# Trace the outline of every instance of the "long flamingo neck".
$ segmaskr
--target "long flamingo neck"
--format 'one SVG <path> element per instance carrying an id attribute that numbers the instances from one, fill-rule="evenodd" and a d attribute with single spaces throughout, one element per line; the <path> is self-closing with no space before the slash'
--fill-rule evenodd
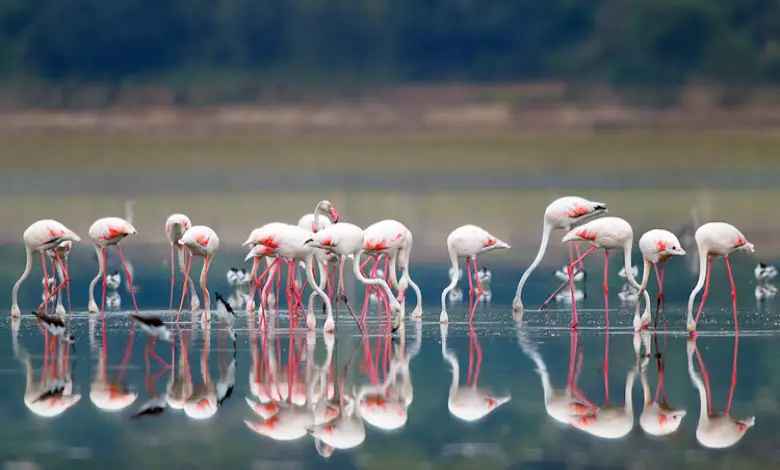
<path id="1" fill-rule="evenodd" d="M 649 260 L 645 258 L 643 264 L 643 271 L 642 280 L 640 286 L 641 292 L 645 289 L 649 280 L 651 268 L 651 264 Z"/>
<path id="2" fill-rule="evenodd" d="M 94 290 L 97 283 L 103 276 L 105 268 L 104 263 L 102 252 L 101 248 L 97 245 L 95 245 L 95 250 L 97 255 L 99 266 L 99 270 L 95 278 L 91 281 L 89 291 L 89 296 L 90 300 L 94 305 Z"/>
<path id="3" fill-rule="evenodd" d="M 181 273 L 183 274 L 186 267 L 185 254 L 185 250 L 183 245 L 180 245 L 176 244 L 175 246 L 177 251 L 178 257 L 179 268 Z"/>
<path id="4" fill-rule="evenodd" d="M 27 258 L 25 268 L 21 276 L 14 286 L 12 294 L 12 302 L 13 306 L 18 306 L 18 291 L 24 281 L 29 275 L 31 271 L 32 267 L 34 252 L 29 250 L 27 252 Z"/>
<path id="5" fill-rule="evenodd" d="M 326 313 L 328 317 L 332 317 L 332 308 L 330 299 L 324 291 L 316 282 L 314 278 L 312 267 L 314 255 L 311 253 L 306 256 L 305 265 L 306 276 L 312 289 L 318 294 L 325 304 L 326 308 Z M 321 275 L 324 281 L 326 279 L 321 269 Z M 359 265 L 357 269 L 359 272 Z"/>
<path id="6" fill-rule="evenodd" d="M 453 248 L 448 246 L 448 252 L 450 260 L 451 268 L 450 284 L 442 291 L 441 298 L 442 311 L 446 311 L 446 298 L 450 291 L 455 288 L 457 284 L 459 276 L 458 275 L 458 262 L 457 255 L 453 249 Z"/>
<path id="7" fill-rule="evenodd" d="M 542 233 L 542 238 L 539 250 L 534 260 L 527 270 L 523 274 L 520 281 L 517 286 L 516 297 L 518 301 L 522 305 L 520 300 L 523 287 L 530 275 L 541 262 L 545 253 L 553 226 L 551 225 L 545 220 Z"/>
<path id="8" fill-rule="evenodd" d="M 692 314 L 693 304 L 696 296 L 700 291 L 704 285 L 707 272 L 707 261 L 708 255 L 707 251 L 704 247 L 700 246 L 698 247 L 699 261 L 699 276 L 696 284 L 689 297 L 687 310 L 688 320 L 689 324 L 692 320 Z"/>
<path id="9" fill-rule="evenodd" d="M 382 278 L 366 278 L 361 271 L 360 266 L 360 259 L 363 252 L 361 248 L 355 255 L 353 261 L 353 271 L 356 278 L 364 284 L 369 285 L 379 285 L 384 289 L 389 299 L 394 298 L 389 286 Z M 393 272 L 395 270 L 391 267 L 389 271 Z M 394 264 L 391 257 L 391 265 Z"/>

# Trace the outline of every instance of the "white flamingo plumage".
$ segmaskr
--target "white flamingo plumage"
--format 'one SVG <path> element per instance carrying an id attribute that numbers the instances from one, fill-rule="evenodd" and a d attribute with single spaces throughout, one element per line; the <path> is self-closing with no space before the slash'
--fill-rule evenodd
<path id="1" fill-rule="evenodd" d="M 624 266 L 627 273 L 632 272 L 631 259 L 633 236 L 633 231 L 629 223 L 622 218 L 614 217 L 603 217 L 574 228 L 563 237 L 562 242 L 581 240 L 590 242 L 593 246 L 580 257 L 580 261 L 597 248 L 605 249 L 605 263 L 603 288 L 605 295 L 605 302 L 608 291 L 608 285 L 607 281 L 609 253 L 610 250 L 622 250 L 624 255 Z M 634 318 L 634 328 L 637 329 L 643 326 L 645 320 L 649 323 L 650 316 L 649 295 L 645 290 L 644 295 L 646 303 L 645 312 L 640 318 L 637 311 Z M 568 267 L 570 275 L 570 290 L 573 298 L 575 290 L 572 275 L 576 262 Z M 572 322 L 571 327 L 575 328 L 578 322 L 576 307 L 576 302 L 572 303 Z M 640 286 L 631 275 L 626 278 L 632 286 L 640 291 Z M 606 321 L 608 325 L 609 319 L 607 311 Z"/>
<path id="2" fill-rule="evenodd" d="M 722 222 L 709 222 L 700 226 L 695 234 L 699 255 L 700 264 L 698 281 L 689 297 L 687 315 L 687 328 L 690 333 L 695 333 L 698 321 L 709 293 L 709 280 L 712 258 L 718 256 L 722 256 L 727 267 L 731 288 L 735 331 L 738 331 L 738 327 L 736 307 L 736 292 L 728 256 L 735 251 L 745 251 L 752 254 L 756 249 L 737 228 L 730 224 Z M 706 280 L 706 285 L 695 320 L 692 313 L 693 305 L 696 296 L 705 284 Z"/>
<path id="3" fill-rule="evenodd" d="M 522 313 L 523 307 L 521 296 L 523 287 L 532 272 L 542 261 L 552 231 L 558 229 L 570 230 L 574 225 L 588 220 L 597 215 L 608 212 L 605 203 L 591 201 L 577 196 L 565 196 L 557 199 L 548 205 L 544 214 L 542 236 L 540 247 L 536 257 L 519 281 L 513 304 L 513 308 L 516 313 Z"/>
<path id="4" fill-rule="evenodd" d="M 190 253 L 190 258 L 185 273 L 185 283 L 182 293 L 182 298 L 177 316 L 177 321 L 179 319 L 190 277 L 190 272 L 192 264 L 192 259 L 196 256 L 205 258 L 200 278 L 200 284 L 204 301 L 204 310 L 205 318 L 208 319 L 210 303 L 210 296 L 207 287 L 207 279 L 209 267 L 212 260 L 219 247 L 219 238 L 213 229 L 203 225 L 197 225 L 188 229 L 177 243 L 179 245 L 187 248 Z"/>
<path id="5" fill-rule="evenodd" d="M 508 249 L 510 246 L 476 225 L 465 225 L 452 230 L 447 239 L 447 247 L 451 265 L 451 269 L 453 273 L 459 269 L 458 261 L 461 257 L 466 259 L 470 290 L 472 290 L 472 277 L 471 268 L 477 273 L 476 256 L 479 254 L 500 249 Z M 446 311 L 446 299 L 448 294 L 457 284 L 458 278 L 453 275 L 448 286 L 442 291 L 441 298 L 442 310 L 440 316 L 440 323 L 448 323 L 448 315 Z M 470 307 L 469 322 L 473 321 L 473 317 L 476 309 L 476 303 Z M 481 283 L 478 283 L 478 298 L 482 293 Z"/>
<path id="6" fill-rule="evenodd" d="M 183 236 L 186 231 L 192 227 L 192 223 L 189 217 L 180 213 L 174 213 L 168 217 L 165 227 L 166 235 L 171 246 L 171 255 L 170 259 L 171 267 L 171 282 L 170 291 L 169 310 L 171 310 L 173 305 L 173 293 L 175 286 L 175 264 L 177 258 L 178 260 L 180 272 L 184 275 L 186 267 L 186 254 L 183 246 L 177 243 Z M 191 298 L 190 306 L 193 311 L 200 307 L 200 301 L 196 292 L 193 281 L 189 278 L 189 286 Z M 178 257 L 173 254 L 177 251 Z"/>
<path id="7" fill-rule="evenodd" d="M 663 284 L 665 268 L 667 261 L 673 256 L 684 256 L 686 253 L 682 247 L 678 239 L 672 232 L 662 229 L 652 229 L 643 234 L 639 240 L 638 245 L 643 257 L 643 273 L 639 291 L 637 295 L 641 295 L 646 288 L 649 278 L 652 263 L 655 272 L 659 288 L 658 303 L 663 299 Z M 650 318 L 642 318 L 640 323 L 644 326 L 649 325 Z M 658 264 L 661 263 L 661 270 L 659 275 Z M 637 303 L 637 314 L 639 308 Z"/>
<path id="8" fill-rule="evenodd" d="M 138 313 L 138 309 L 134 296 L 132 285 L 132 279 L 125 260 L 119 243 L 126 237 L 137 233 L 136 229 L 127 221 L 121 218 L 115 217 L 108 217 L 99 219 L 93 223 L 89 230 L 89 236 L 93 240 L 98 259 L 99 269 L 97 274 L 90 284 L 89 289 L 89 312 L 92 313 L 102 312 L 103 308 L 99 310 L 94 299 L 94 289 L 96 284 L 102 277 L 103 281 L 103 290 L 102 299 L 105 299 L 107 278 L 105 266 L 106 262 L 106 248 L 110 246 L 115 246 L 120 256 L 121 262 L 125 270 L 126 277 L 134 304 L 135 312 Z"/>
<path id="9" fill-rule="evenodd" d="M 15 284 L 12 293 L 12 299 L 11 316 L 15 318 L 20 318 L 21 312 L 18 303 L 18 291 L 24 281 L 29 275 L 32 269 L 33 257 L 35 252 L 41 252 L 41 259 L 45 269 L 45 259 L 43 253 L 44 251 L 55 248 L 65 241 L 80 241 L 80 237 L 72 231 L 59 222 L 49 219 L 44 219 L 35 222 L 27 228 L 23 234 L 23 239 L 27 256 L 26 263 L 24 271 L 19 279 Z M 61 262 L 57 264 L 65 271 L 65 281 L 51 292 L 49 297 L 52 298 L 65 285 L 69 282 L 67 272 Z M 45 306 L 46 300 L 41 306 Z"/>

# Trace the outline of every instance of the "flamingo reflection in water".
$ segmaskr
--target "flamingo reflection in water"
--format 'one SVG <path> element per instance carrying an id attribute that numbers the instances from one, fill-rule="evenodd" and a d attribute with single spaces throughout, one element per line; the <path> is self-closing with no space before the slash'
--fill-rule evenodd
<path id="1" fill-rule="evenodd" d="M 36 380 L 35 373 L 31 360 L 30 355 L 26 350 L 19 348 L 17 358 L 24 365 L 26 373 L 26 382 L 24 398 L 25 405 L 31 412 L 40 417 L 49 418 L 58 416 L 80 401 L 82 395 L 73 393 L 73 378 L 68 356 L 68 345 L 63 342 L 57 342 L 57 348 L 51 357 L 45 356 L 40 380 Z M 48 349 L 48 344 L 44 347 Z"/>
<path id="2" fill-rule="evenodd" d="M 124 357 L 119 367 L 119 372 L 115 379 L 109 379 L 107 371 L 107 340 L 104 334 L 104 346 L 99 346 L 94 337 L 97 319 L 95 315 L 89 317 L 89 328 L 90 344 L 98 359 L 95 375 L 92 380 L 89 397 L 95 406 L 103 411 L 113 412 L 123 410 L 134 402 L 139 394 L 124 384 L 123 380 L 131 355 L 135 329 L 131 329 Z"/>
<path id="3" fill-rule="evenodd" d="M 219 405 L 218 400 L 218 396 L 216 387 L 209 373 L 208 360 L 211 342 L 210 333 L 210 322 L 206 321 L 202 326 L 203 340 L 203 350 L 200 363 L 202 385 L 193 386 L 193 392 L 185 399 L 183 408 L 186 415 L 192 419 L 201 420 L 205 420 L 213 417 L 216 413 Z M 204 312 L 208 310 L 209 300 L 205 292 L 203 296 L 204 302 Z M 185 350 L 182 354 L 188 354 Z"/>
<path id="4" fill-rule="evenodd" d="M 598 408 L 586 399 L 577 385 L 582 361 L 582 352 L 578 345 L 578 333 L 575 329 L 570 331 L 570 356 L 568 382 L 566 388 L 560 389 L 553 388 L 547 367 L 535 345 L 532 344 L 518 321 L 517 330 L 518 343 L 525 354 L 533 360 L 536 366 L 536 372 L 540 375 L 545 401 L 545 408 L 548 415 L 559 423 L 569 425 L 572 416 L 584 416 Z"/>
<path id="5" fill-rule="evenodd" d="M 730 391 L 725 411 L 721 413 L 712 412 L 711 393 L 708 373 L 701 355 L 698 350 L 695 337 L 687 340 L 688 372 L 694 386 L 699 391 L 700 409 L 700 414 L 696 432 L 697 441 L 705 447 L 721 449 L 730 447 L 738 443 L 747 432 L 755 423 L 755 417 L 753 416 L 743 419 L 735 419 L 730 416 L 731 405 L 736 384 L 737 374 L 738 336 L 735 336 L 734 351 Z M 694 371 L 693 356 L 695 352 L 703 378 Z"/>
<path id="6" fill-rule="evenodd" d="M 255 389 L 255 395 L 263 401 L 267 396 L 275 406 L 264 406 L 247 399 L 248 404 L 263 417 L 263 421 L 244 420 L 245 424 L 254 432 L 278 441 L 290 441 L 299 439 L 307 435 L 314 426 L 333 419 L 338 412 L 327 406 L 317 406 L 323 396 L 322 390 L 327 388 L 321 384 L 322 376 L 315 362 L 316 334 L 311 330 L 306 336 L 306 368 L 302 384 L 299 380 L 298 369 L 303 357 L 303 350 L 300 359 L 296 358 L 295 338 L 291 335 L 289 339 L 289 357 L 287 375 L 287 391 L 285 399 L 280 392 L 284 387 L 272 378 L 271 386 L 261 391 Z M 331 335 L 325 335 L 328 352 L 324 369 L 328 369 L 332 360 L 332 351 L 334 339 Z M 267 356 L 272 356 L 274 347 L 266 348 Z M 272 329 L 263 334 L 273 336 Z M 269 357 L 270 362 L 276 362 L 275 357 Z"/>
<path id="7" fill-rule="evenodd" d="M 654 334 L 655 354 L 658 371 L 658 380 L 654 397 L 652 393 L 647 374 L 650 354 L 643 355 L 640 371 L 640 378 L 643 390 L 644 404 L 639 420 L 640 427 L 649 435 L 660 437 L 670 435 L 679 429 L 687 411 L 674 409 L 668 404 L 665 393 L 665 384 L 664 380 L 665 362 L 666 334 L 663 334 L 663 347 L 659 351 L 657 334 Z M 650 334 L 649 330 L 642 330 L 634 334 L 635 350 L 639 358 L 640 343 L 645 345 L 645 350 L 649 352 Z"/>
<path id="8" fill-rule="evenodd" d="M 405 329 L 400 329 L 400 336 L 398 344 L 393 347 L 393 338 L 389 335 L 378 337 L 376 348 L 372 354 L 369 340 L 364 335 L 363 342 L 365 355 L 360 367 L 368 373 L 371 384 L 359 387 L 357 394 L 360 398 L 358 404 L 360 414 L 367 423 L 374 427 L 385 430 L 393 430 L 401 428 L 406 424 L 408 417 L 408 409 L 413 399 L 413 388 L 409 365 L 412 358 L 418 354 L 421 346 L 421 322 L 415 322 L 416 328 L 416 339 L 411 351 L 407 355 L 405 349 Z M 384 375 L 384 380 L 380 382 L 379 375 L 380 368 Z M 384 359 L 381 369 L 379 366 L 380 358 Z"/>
<path id="9" fill-rule="evenodd" d="M 152 342 L 148 342 L 145 349 L 145 363 L 146 367 L 145 378 L 145 385 L 148 398 L 130 418 L 135 419 L 150 417 L 154 417 L 162 415 L 168 406 L 168 394 L 166 389 L 162 396 L 158 395 L 157 390 L 156 381 L 172 367 L 167 364 L 157 373 L 151 375 L 151 368 L 150 355 L 154 354 L 156 358 L 157 356 L 151 349 Z"/>
<path id="10" fill-rule="evenodd" d="M 469 368 L 466 386 L 459 386 L 459 366 L 457 357 L 454 352 L 447 349 L 447 341 L 448 325 L 443 323 L 440 327 L 442 346 L 441 352 L 443 357 L 452 366 L 452 380 L 449 392 L 448 403 L 449 410 L 452 415 L 464 421 L 474 421 L 479 420 L 510 400 L 510 395 L 498 396 L 485 389 L 481 389 L 477 386 L 482 358 L 482 350 L 477 338 L 475 330 L 470 326 L 469 330 L 470 344 Z M 476 352 L 476 365 L 473 359 Z"/>
<path id="11" fill-rule="evenodd" d="M 179 410 L 183 409 L 186 399 L 192 394 L 194 389 L 191 374 L 188 354 L 187 335 L 190 333 L 176 325 L 178 336 L 180 352 L 177 359 L 174 340 L 171 347 L 171 375 L 166 388 L 166 397 L 167 405 L 172 409 Z"/>
<path id="12" fill-rule="evenodd" d="M 605 405 L 591 410 L 582 416 L 574 416 L 569 419 L 572 426 L 596 437 L 608 439 L 618 439 L 627 436 L 634 427 L 634 418 L 632 396 L 633 387 L 636 376 L 635 366 L 628 372 L 625 384 L 624 405 L 618 406 L 611 404 L 608 377 L 609 351 L 609 332 L 607 331 L 605 343 L 605 352 L 603 370 L 605 393 Z"/>

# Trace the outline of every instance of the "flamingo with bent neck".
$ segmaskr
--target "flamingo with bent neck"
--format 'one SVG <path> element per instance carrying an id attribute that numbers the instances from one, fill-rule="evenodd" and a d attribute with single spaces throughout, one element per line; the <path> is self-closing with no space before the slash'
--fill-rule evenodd
<path id="1" fill-rule="evenodd" d="M 521 314 L 524 308 L 521 298 L 523 288 L 530 275 L 541 262 L 545 253 L 552 230 L 561 229 L 570 230 L 575 225 L 591 219 L 600 214 L 608 212 L 605 204 L 600 202 L 593 202 L 577 196 L 566 196 L 557 199 L 550 203 L 545 210 L 543 221 L 542 238 L 539 250 L 533 262 L 523 274 L 518 284 L 515 297 L 513 301 L 513 309 L 516 314 Z M 572 252 L 570 251 L 570 264 L 575 264 Z M 577 255 L 579 258 L 579 247 Z M 582 266 L 580 261 L 579 266 Z"/>
<path id="2" fill-rule="evenodd" d="M 575 329 L 570 331 L 570 354 L 568 382 L 566 388 L 556 389 L 552 385 L 547 367 L 536 347 L 530 342 L 519 324 L 517 330 L 518 343 L 525 354 L 535 362 L 537 372 L 541 379 L 545 403 L 545 409 L 548 415 L 556 421 L 569 426 L 572 415 L 583 416 L 597 408 L 585 398 L 577 385 L 582 359 L 582 353 L 578 348 L 578 333 Z"/>
<path id="3" fill-rule="evenodd" d="M 583 416 L 573 417 L 569 420 L 572 426 L 596 437 L 607 439 L 618 439 L 627 436 L 634 427 L 634 417 L 632 391 L 636 376 L 635 366 L 628 372 L 625 384 L 624 401 L 623 407 L 610 404 L 608 376 L 609 333 L 607 332 L 605 343 L 605 353 L 604 366 L 605 406 L 596 408 Z"/>
<path id="4" fill-rule="evenodd" d="M 688 359 L 688 372 L 693 384 L 699 392 L 700 408 L 700 414 L 696 432 L 697 441 L 706 448 L 721 449 L 731 447 L 740 441 L 751 427 L 755 425 L 755 417 L 753 416 L 743 419 L 735 419 L 730 416 L 730 410 L 736 382 L 738 343 L 738 336 L 735 336 L 734 355 L 732 374 L 732 381 L 725 413 L 716 413 L 712 411 L 711 396 L 708 373 L 700 353 L 697 347 L 695 338 L 689 338 L 686 347 Z M 694 353 L 696 354 L 704 380 L 694 371 L 693 358 Z"/>
<path id="5" fill-rule="evenodd" d="M 303 216 L 299 220 L 297 225 L 306 230 L 316 233 L 320 230 L 337 223 L 339 220 L 339 215 L 334 206 L 329 200 L 322 200 L 316 206 L 314 212 Z M 326 250 L 317 249 L 314 254 L 318 261 L 318 266 L 321 271 L 321 277 L 327 279 L 326 284 L 333 285 L 334 280 L 330 280 L 329 266 L 335 265 L 339 258 Z M 295 276 L 296 287 L 301 290 L 302 284 L 299 278 L 299 270 L 295 269 Z M 295 265 L 300 268 L 305 268 L 300 264 Z"/>
<path id="6" fill-rule="evenodd" d="M 412 279 L 409 273 L 409 267 L 413 238 L 412 234 L 404 224 L 395 220 L 387 219 L 375 223 L 367 227 L 364 231 L 364 245 L 365 253 L 375 257 L 375 266 L 379 261 L 380 255 L 387 255 L 389 259 L 389 277 L 393 286 L 398 292 L 397 301 L 404 302 L 406 289 L 411 286 L 417 297 L 417 303 L 412 315 L 416 318 L 420 318 L 422 311 L 422 296 L 419 287 Z M 401 279 L 397 279 L 396 266 L 401 270 Z"/>
<path id="7" fill-rule="evenodd" d="M 447 336 L 448 326 L 445 322 L 440 328 L 442 347 L 441 352 L 443 358 L 452 366 L 452 379 L 449 391 L 448 402 L 448 409 L 453 416 L 464 421 L 473 422 L 483 418 L 502 405 L 510 401 L 510 395 L 498 396 L 485 389 L 478 388 L 477 384 L 482 357 L 482 351 L 473 328 L 470 328 L 470 364 L 473 363 L 474 348 L 476 350 L 477 358 L 474 372 L 472 377 L 472 370 L 469 370 L 466 386 L 459 386 L 459 366 L 457 356 L 451 351 L 447 349 Z"/>
<path id="8" fill-rule="evenodd" d="M 664 334 L 664 352 L 658 352 L 658 343 L 656 337 L 656 359 L 658 370 L 658 382 L 655 397 L 653 397 L 647 375 L 647 364 L 649 360 L 649 353 L 643 362 L 640 371 L 640 378 L 643 390 L 644 406 L 639 419 L 640 426 L 647 434 L 660 437 L 670 435 L 679 429 L 682 422 L 687 413 L 685 410 L 677 410 L 670 407 L 666 399 L 664 382 L 665 350 L 666 338 Z M 635 333 L 635 352 L 639 350 L 638 342 L 645 343 L 645 349 L 649 351 L 650 331 L 644 330 Z"/>
<path id="9" fill-rule="evenodd" d="M 175 267 L 176 261 L 175 252 L 178 252 L 178 263 L 181 274 L 184 275 L 186 268 L 186 256 L 185 247 L 177 243 L 183 236 L 186 231 L 192 227 L 191 219 L 183 214 L 175 213 L 168 217 L 165 227 L 166 235 L 171 245 L 171 256 L 170 260 L 171 266 L 171 281 L 169 307 L 169 311 L 172 310 L 175 284 Z M 192 279 L 188 277 L 191 298 L 190 303 L 191 310 L 196 311 L 200 306 L 200 302 Z"/>
<path id="10" fill-rule="evenodd" d="M 51 262 L 52 267 L 56 269 L 59 278 L 61 283 L 65 282 L 67 270 L 67 260 L 72 248 L 72 242 L 68 240 L 62 242 L 54 248 L 44 251 Z M 57 302 L 55 312 L 58 315 L 65 315 L 66 311 L 63 305 L 63 293 L 61 290 L 57 296 Z M 70 287 L 68 282 L 65 288 L 67 292 L 69 305 L 70 303 Z M 57 259 L 61 260 L 61 264 L 56 262 Z"/>

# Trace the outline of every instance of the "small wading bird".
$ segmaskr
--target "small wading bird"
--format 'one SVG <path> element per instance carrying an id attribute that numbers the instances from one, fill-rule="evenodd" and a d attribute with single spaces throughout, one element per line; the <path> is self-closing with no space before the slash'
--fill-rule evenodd
<path id="1" fill-rule="evenodd" d="M 459 269 L 458 262 L 460 258 L 466 258 L 467 273 L 469 280 L 469 293 L 474 292 L 472 266 L 475 274 L 477 274 L 476 256 L 479 254 L 500 249 L 509 249 L 509 245 L 493 236 L 483 229 L 475 225 L 464 225 L 452 231 L 447 239 L 447 247 L 453 274 Z M 442 310 L 440 316 L 440 323 L 448 323 L 448 317 L 446 309 L 446 299 L 449 292 L 454 289 L 458 281 L 457 276 L 452 276 L 449 285 L 442 291 L 441 298 Z M 469 322 L 473 322 L 473 317 L 482 292 L 482 284 L 477 282 L 477 301 L 470 307 Z"/>
<path id="2" fill-rule="evenodd" d="M 178 244 L 185 232 L 193 226 L 188 216 L 183 214 L 175 213 L 167 218 L 165 229 L 168 240 L 171 245 L 171 256 L 170 260 L 171 266 L 171 281 L 169 307 L 169 312 L 173 306 L 173 293 L 175 286 L 175 262 L 176 258 L 174 252 L 178 252 L 178 260 L 180 272 L 184 275 L 186 267 L 186 254 L 183 245 Z M 200 306 L 200 302 L 194 287 L 193 281 L 189 279 L 191 299 L 190 306 L 193 311 L 197 310 Z"/>
<path id="3" fill-rule="evenodd" d="M 172 335 L 170 330 L 165 325 L 159 317 L 139 314 L 130 314 L 133 319 L 139 326 L 143 330 L 153 338 L 157 339 L 161 339 L 168 342 L 172 342 Z"/>
<path id="4" fill-rule="evenodd" d="M 41 252 L 41 259 L 44 271 L 46 270 L 44 251 L 56 248 L 65 241 L 77 242 L 81 240 L 79 236 L 59 222 L 49 219 L 44 219 L 36 222 L 29 226 L 23 234 L 23 239 L 27 256 L 25 268 L 20 278 L 15 284 L 12 293 L 11 317 L 18 318 L 22 315 L 18 304 L 18 291 L 24 281 L 31 274 L 34 252 Z M 62 260 L 58 260 L 58 265 L 64 270 L 65 277 L 60 285 L 49 293 L 49 299 L 54 297 L 59 290 L 69 283 L 67 270 L 62 264 Z M 44 307 L 49 301 L 45 300 L 38 310 Z"/>
<path id="5" fill-rule="evenodd" d="M 731 286 L 731 294 L 733 309 L 735 332 L 738 332 L 738 324 L 736 306 L 736 290 L 728 257 L 733 251 L 744 251 L 754 254 L 755 248 L 735 226 L 722 222 L 709 222 L 700 226 L 695 233 L 695 238 L 698 248 L 700 264 L 698 281 L 691 293 L 689 298 L 687 312 L 687 328 L 690 334 L 694 334 L 705 302 L 709 294 L 709 281 L 712 258 L 718 256 L 723 256 L 726 265 Z M 704 285 L 705 288 L 695 320 L 692 314 L 693 304 L 697 295 Z"/>
<path id="6" fill-rule="evenodd" d="M 67 328 L 65 323 L 60 317 L 48 315 L 33 311 L 32 313 L 36 316 L 45 329 L 54 336 L 59 338 L 66 342 L 71 344 L 75 342 L 75 337 L 67 333 Z"/>
<path id="7" fill-rule="evenodd" d="M 235 347 L 236 335 L 233 326 L 235 322 L 235 314 L 229 302 L 226 301 L 219 293 L 215 293 L 215 297 L 218 303 L 218 306 L 215 313 L 219 319 L 226 327 L 227 332 L 233 342 Z"/>
<path id="8" fill-rule="evenodd" d="M 89 313 L 103 312 L 103 306 L 99 311 L 94 298 L 94 287 L 102 277 L 103 283 L 102 303 L 106 295 L 107 281 L 106 270 L 105 266 L 106 262 L 106 248 L 110 246 L 116 246 L 122 264 L 125 270 L 127 281 L 134 304 L 135 312 L 138 313 L 138 310 L 133 291 L 131 275 L 126 263 L 119 243 L 126 237 L 137 233 L 136 229 L 126 220 L 116 217 L 109 217 L 99 219 L 93 223 L 89 230 L 89 236 L 93 240 L 96 252 L 98 256 L 99 270 L 96 276 L 90 284 L 89 291 Z"/>
<path id="9" fill-rule="evenodd" d="M 552 231 L 558 229 L 570 230 L 574 225 L 588 220 L 597 215 L 608 212 L 605 203 L 590 201 L 581 197 L 567 196 L 555 200 L 545 210 L 543 223 L 542 238 L 538 253 L 531 265 L 523 274 L 517 288 L 516 295 L 513 302 L 513 308 L 516 313 L 520 313 L 524 310 L 521 298 L 523 288 L 529 276 L 542 260 Z M 570 252 L 570 262 L 574 256 Z"/>
<path id="10" fill-rule="evenodd" d="M 138 412 L 131 416 L 131 419 L 135 419 L 158 416 L 164 413 L 167 408 L 167 394 L 159 397 L 154 397 L 142 404 Z"/>
<path id="11" fill-rule="evenodd" d="M 768 281 L 774 279 L 777 275 L 778 271 L 777 271 L 776 267 L 768 265 L 762 262 L 759 262 L 754 271 L 755 277 L 757 281 L 762 282 Z"/>

